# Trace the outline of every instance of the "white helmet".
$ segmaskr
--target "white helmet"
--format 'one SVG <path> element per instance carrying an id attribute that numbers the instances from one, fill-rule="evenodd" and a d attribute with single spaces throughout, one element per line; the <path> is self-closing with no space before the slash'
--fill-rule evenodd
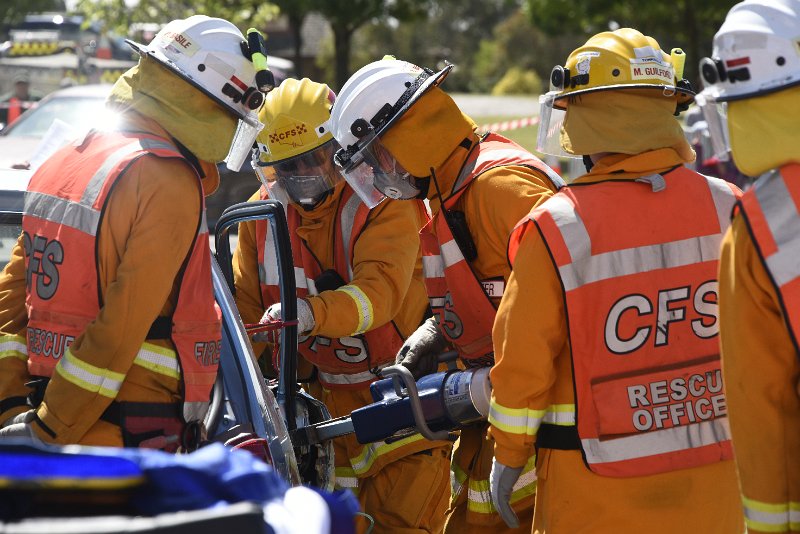
<path id="1" fill-rule="evenodd" d="M 234 171 L 238 169 L 250 151 L 257 135 L 263 126 L 258 120 L 256 113 L 264 101 L 262 90 L 270 90 L 269 86 L 260 87 L 256 81 L 257 77 L 261 80 L 263 67 L 258 72 L 253 62 L 265 50 L 253 49 L 254 40 L 249 44 L 236 26 L 226 20 L 200 15 L 195 15 L 185 19 L 173 20 L 164 27 L 147 46 L 126 40 L 140 55 L 153 58 L 236 116 L 241 121 L 226 161 L 233 169 L 232 160 L 241 159 Z"/>
<path id="2" fill-rule="evenodd" d="M 336 155 L 336 162 L 343 170 L 346 179 L 369 207 L 373 207 L 387 195 L 393 198 L 413 198 L 419 191 L 409 180 L 409 176 L 379 142 L 379 137 L 395 123 L 429 89 L 440 84 L 449 73 L 453 66 L 448 64 L 437 73 L 404 61 L 393 59 L 383 59 L 364 66 L 347 81 L 340 92 L 331 112 L 331 129 L 336 140 L 342 147 Z"/>
<path id="3" fill-rule="evenodd" d="M 707 120 L 717 156 L 726 159 L 729 148 L 727 131 L 725 102 L 761 96 L 800 84 L 800 0 L 746 0 L 732 7 L 723 24 L 715 35 L 712 57 L 700 60 L 700 71 L 704 86 L 703 92 L 698 95 L 697 102 L 702 108 Z"/>

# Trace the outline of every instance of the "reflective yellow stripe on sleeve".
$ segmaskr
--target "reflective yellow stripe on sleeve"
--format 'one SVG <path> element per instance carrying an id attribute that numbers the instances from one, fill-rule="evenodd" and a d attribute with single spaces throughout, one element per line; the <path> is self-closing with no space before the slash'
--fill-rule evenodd
<path id="1" fill-rule="evenodd" d="M 80 388 L 90 392 L 99 394 L 114 399 L 119 392 L 125 375 L 91 365 L 77 358 L 68 349 L 56 367 L 56 371 L 61 377 Z"/>
<path id="2" fill-rule="evenodd" d="M 164 375 L 180 381 L 180 369 L 176 352 L 170 349 L 162 347 L 149 343 L 143 343 L 133 363 L 147 369 L 152 372 Z"/>
<path id="3" fill-rule="evenodd" d="M 490 482 L 487 478 L 482 480 L 469 480 L 468 499 L 467 507 L 469 511 L 485 514 L 491 514 L 497 512 L 491 500 Z M 529 458 L 519 478 L 513 487 L 510 503 L 513 504 L 523 499 L 536 493 L 537 483 L 535 468 L 536 461 L 535 456 Z"/>
<path id="4" fill-rule="evenodd" d="M 359 316 L 359 321 L 356 330 L 353 334 L 360 334 L 369 330 L 372 326 L 374 318 L 373 307 L 371 302 L 365 292 L 355 285 L 344 285 L 336 290 L 344 293 L 351 297 L 355 303 Z"/>
<path id="5" fill-rule="evenodd" d="M 766 503 L 754 500 L 743 496 L 743 500 L 746 526 L 750 529 L 766 532 L 783 532 L 796 531 L 800 530 L 800 502 L 772 503 Z"/>
<path id="6" fill-rule="evenodd" d="M 355 475 L 355 471 L 351 468 L 343 467 L 335 467 L 335 489 L 348 489 L 358 496 L 359 484 L 358 478 Z"/>
<path id="7" fill-rule="evenodd" d="M 450 477 L 451 489 L 451 500 L 454 502 L 463 489 L 464 484 L 467 479 L 467 474 L 458 466 L 455 463 L 451 463 Z"/>
<path id="8" fill-rule="evenodd" d="M 381 442 L 372 443 L 365 445 L 361 453 L 355 458 L 350 459 L 351 464 L 356 475 L 359 476 L 367 473 L 380 455 L 386 454 L 406 445 L 425 439 L 425 438 L 418 433 L 408 437 L 391 443 Z"/>
<path id="9" fill-rule="evenodd" d="M 13 335 L 0 336 L 0 360 L 7 358 L 16 358 L 27 362 L 27 349 L 26 340 L 23 336 Z"/>
<path id="10" fill-rule="evenodd" d="M 575 411 L 575 404 L 554 404 L 549 406 L 543 420 L 544 423 L 560 426 L 573 426 L 576 424 Z"/>
<path id="11" fill-rule="evenodd" d="M 493 398 L 490 403 L 489 417 L 488 419 L 489 423 L 502 431 L 513 434 L 522 434 L 535 435 L 538 431 L 539 427 L 547 410 L 533 410 L 526 408 L 508 408 L 496 403 Z"/>

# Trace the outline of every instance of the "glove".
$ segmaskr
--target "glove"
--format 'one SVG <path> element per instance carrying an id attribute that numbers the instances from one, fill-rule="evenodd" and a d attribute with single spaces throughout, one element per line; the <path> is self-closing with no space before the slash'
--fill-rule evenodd
<path id="1" fill-rule="evenodd" d="M 315 321 L 311 307 L 305 299 L 297 298 L 297 305 L 298 333 L 304 334 L 312 330 L 315 325 Z M 281 303 L 275 303 L 268 308 L 259 323 L 266 323 L 281 320 L 282 316 Z M 257 342 L 264 342 L 269 340 L 269 332 L 260 332 L 253 335 L 252 339 Z"/>
<path id="2" fill-rule="evenodd" d="M 492 503 L 499 514 L 509 528 L 518 528 L 520 525 L 518 517 L 511 507 L 510 501 L 514 485 L 520 477 L 523 467 L 511 468 L 497 461 L 493 458 L 490 476 L 490 488 Z"/>
<path id="3" fill-rule="evenodd" d="M 29 411 L 14 417 L 11 421 L 7 421 L 8 425 L 0 429 L 0 440 L 8 438 L 15 438 L 26 439 L 35 443 L 41 443 L 41 440 L 31 427 L 31 423 L 35 415 L 35 410 L 29 410 Z M 10 422 L 21 418 L 20 415 L 24 416 L 21 421 L 12 423 Z"/>
<path id="4" fill-rule="evenodd" d="M 421 324 L 406 340 L 396 356 L 395 363 L 402 365 L 411 371 L 415 379 L 435 372 L 438 366 L 438 356 L 447 347 L 447 341 L 438 326 L 435 317 L 430 317 Z"/>
<path id="5" fill-rule="evenodd" d="M 5 428 L 11 425 L 25 422 L 28 414 L 33 412 L 35 410 L 30 410 L 21 413 L 7 419 L 0 425 L 0 429 Z"/>

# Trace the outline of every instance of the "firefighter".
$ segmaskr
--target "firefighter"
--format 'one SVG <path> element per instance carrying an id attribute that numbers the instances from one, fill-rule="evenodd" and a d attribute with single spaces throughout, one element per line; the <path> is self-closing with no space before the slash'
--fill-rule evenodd
<path id="1" fill-rule="evenodd" d="M 508 253 L 513 270 L 493 328 L 497 362 L 490 373 L 493 390 L 489 418 L 496 445 L 491 478 L 492 498 L 509 524 L 516 520 L 506 501 L 532 450 L 536 447 L 538 486 L 533 531 L 550 533 L 613 532 L 673 533 L 678 532 L 729 533 L 744 531 L 738 498 L 719 359 L 716 278 L 719 246 L 739 190 L 731 184 L 690 171 L 684 165 L 695 158 L 674 115 L 687 107 L 694 94 L 675 64 L 683 52 L 664 53 L 655 40 L 629 28 L 594 35 L 551 72 L 554 89 L 544 97 L 541 128 L 554 133 L 567 153 L 584 157 L 588 171 L 529 214 L 512 233 Z M 553 128 L 553 120 L 563 120 L 563 128 Z"/>
<path id="2" fill-rule="evenodd" d="M 800 452 L 800 397 L 797 386 L 800 379 L 798 336 L 800 300 L 795 292 L 800 274 L 796 250 L 800 240 L 800 219 L 797 214 L 800 191 L 800 133 L 796 127 L 800 118 L 800 58 L 797 51 L 797 38 L 800 25 L 800 0 L 751 0 L 734 5 L 715 37 L 712 57 L 701 60 L 701 71 L 706 87 L 699 97 L 719 155 L 730 152 L 737 167 L 748 176 L 761 176 L 736 205 L 731 226 L 723 241 L 720 263 L 720 336 L 732 434 L 748 533 L 800 532 Z M 727 126 L 720 112 L 727 108 Z"/>
<path id="3" fill-rule="evenodd" d="M 489 366 L 493 363 L 491 333 L 496 307 L 510 272 L 504 254 L 510 232 L 522 216 L 554 193 L 563 181 L 544 163 L 514 143 L 496 134 L 477 135 L 475 123 L 460 111 L 453 99 L 438 87 L 451 70 L 450 64 L 437 73 L 397 59 L 385 58 L 359 69 L 346 83 L 333 110 L 334 135 L 342 147 L 336 157 L 348 181 L 367 203 L 376 204 L 386 199 L 429 199 L 433 218 L 421 231 L 424 271 L 429 299 L 434 315 L 406 340 L 396 359 L 411 370 L 416 378 L 436 370 L 438 354 L 451 343 L 467 366 Z M 494 532 L 501 532 L 503 524 L 491 502 L 489 490 L 492 444 L 487 440 L 485 423 L 463 429 L 455 448 L 451 468 L 451 500 L 447 515 L 445 532 L 479 532 L 490 526 Z M 514 489 L 512 504 L 519 513 L 531 519 L 535 485 L 532 457 Z"/>
<path id="4" fill-rule="evenodd" d="M 370 210 L 345 182 L 332 161 L 337 147 L 328 123 L 335 94 L 325 85 L 308 80 L 287 79 L 267 97 L 259 117 L 267 126 L 257 139 L 259 148 L 252 164 L 263 184 L 250 200 L 273 198 L 285 205 L 295 267 L 301 356 L 317 368 L 310 392 L 328 406 L 333 417 L 343 416 L 373 401 L 368 386 L 377 379 L 381 368 L 394 363 L 394 356 L 406 337 L 420 324 L 428 307 L 421 273 L 418 230 L 427 219 L 423 202 L 383 204 Z M 353 435 L 334 440 L 336 486 L 356 492 L 363 509 L 374 519 L 377 532 L 441 532 L 447 498 L 449 442 L 430 442 L 416 434 L 398 441 L 360 445 Z M 280 294 L 272 238 L 267 221 L 241 223 L 234 265 L 237 302 L 244 321 L 272 320 L 281 318 Z"/>
<path id="5" fill-rule="evenodd" d="M 148 46 L 128 42 L 141 55 L 139 63 L 115 82 L 108 105 L 121 114 L 123 125 L 111 131 L 94 130 L 56 153 L 32 176 L 25 198 L 23 232 L 0 279 L 0 377 L 0 420 L 5 422 L 1 437 L 25 436 L 52 443 L 159 448 L 170 450 L 196 448 L 217 370 L 220 342 L 220 322 L 211 284 L 211 262 L 203 196 L 215 190 L 220 179 L 214 162 L 222 160 L 236 141 L 250 149 L 259 125 L 255 111 L 263 101 L 247 45 L 240 31 L 228 21 L 199 15 L 168 23 Z"/>

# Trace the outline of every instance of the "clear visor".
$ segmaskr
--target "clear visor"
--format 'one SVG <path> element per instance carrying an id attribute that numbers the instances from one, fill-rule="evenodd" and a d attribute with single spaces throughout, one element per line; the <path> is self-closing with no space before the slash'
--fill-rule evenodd
<path id="1" fill-rule="evenodd" d="M 420 190 L 414 185 L 414 179 L 381 143 L 380 138 L 371 132 L 360 149 L 351 156 L 347 163 L 343 164 L 341 154 L 337 159 L 337 163 L 343 167 L 343 174 L 348 183 L 370 209 L 374 207 L 387 197 L 395 199 L 410 199 L 415 198 L 420 194 Z"/>
<path id="2" fill-rule="evenodd" d="M 713 156 L 721 161 L 725 161 L 729 160 L 730 146 L 727 123 L 727 102 L 718 102 L 714 96 L 706 93 L 701 93 L 696 96 L 695 101 L 697 105 L 701 108 L 707 126 L 710 139 Z"/>
<path id="3" fill-rule="evenodd" d="M 317 205 L 343 178 L 333 161 L 338 145 L 334 140 L 330 140 L 318 148 L 291 158 L 275 162 L 262 162 L 258 156 L 259 152 L 254 150 L 253 167 L 262 183 L 266 186 L 271 197 L 285 204 L 292 202 L 307 208 Z"/>
<path id="4" fill-rule="evenodd" d="M 228 154 L 224 160 L 228 169 L 234 172 L 238 172 L 247 158 L 251 153 L 257 137 L 264 126 L 253 111 L 243 119 L 239 120 Z"/>
<path id="5" fill-rule="evenodd" d="M 551 92 L 539 97 L 540 109 L 540 119 L 537 137 L 537 151 L 541 153 L 555 156 L 563 158 L 580 158 L 580 156 L 566 152 L 562 147 L 560 141 L 560 134 L 566 114 L 565 110 L 554 107 L 554 102 L 557 92 Z"/>

